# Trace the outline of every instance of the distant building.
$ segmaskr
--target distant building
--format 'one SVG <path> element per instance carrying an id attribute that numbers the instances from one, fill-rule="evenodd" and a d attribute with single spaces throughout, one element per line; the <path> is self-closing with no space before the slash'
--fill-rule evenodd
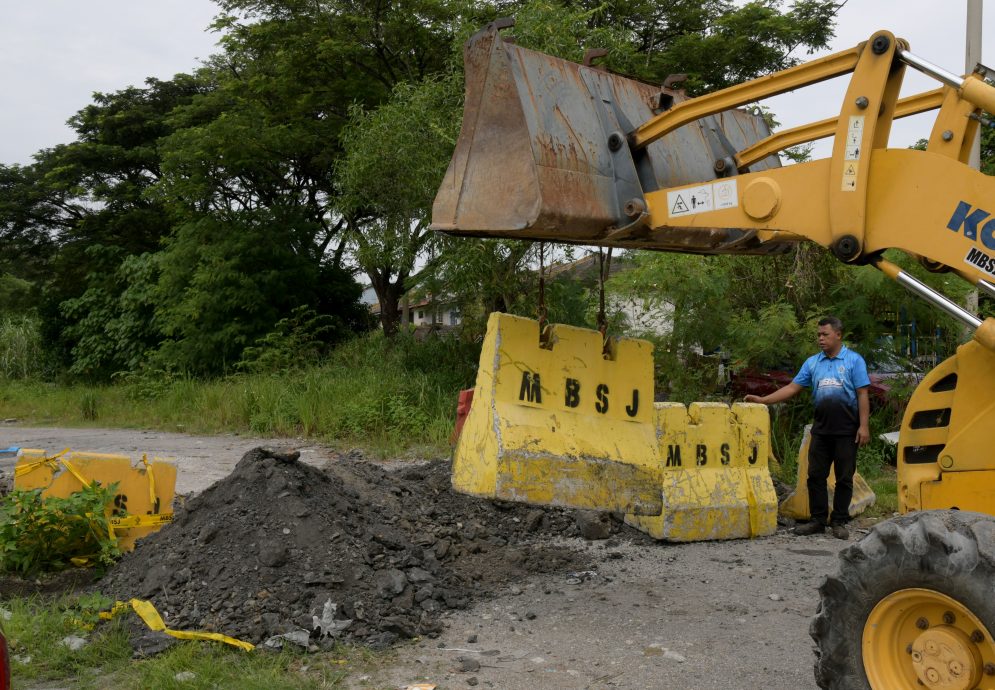
<path id="1" fill-rule="evenodd" d="M 665 335 L 671 333 L 673 308 L 670 304 L 659 307 L 650 307 L 648 302 L 642 298 L 618 295 L 606 291 L 605 306 L 607 312 L 620 312 L 624 315 L 627 329 L 635 335 L 642 333 L 652 333 L 658 335 Z M 598 285 L 599 260 L 597 253 L 591 253 L 573 261 L 553 265 L 548 268 L 547 279 L 552 280 L 566 276 Z M 613 257 L 609 271 L 609 277 L 624 272 L 633 266 L 633 260 L 623 257 Z"/>
<path id="2" fill-rule="evenodd" d="M 429 295 L 421 298 L 408 297 L 408 324 L 416 327 L 437 326 L 449 328 L 462 324 L 462 315 L 455 299 L 451 297 L 436 297 Z M 367 286 L 364 290 L 361 301 L 368 306 L 372 314 L 379 316 L 381 312 L 381 305 L 372 286 Z M 398 308 L 397 316 L 399 323 L 403 321 L 404 304 L 403 299 Z"/>

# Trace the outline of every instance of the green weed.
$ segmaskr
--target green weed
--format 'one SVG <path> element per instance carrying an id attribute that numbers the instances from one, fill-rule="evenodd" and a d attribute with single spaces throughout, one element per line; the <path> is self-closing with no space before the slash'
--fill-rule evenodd
<path id="1" fill-rule="evenodd" d="M 113 386 L 96 387 L 83 385 L 57 386 L 30 380 L 9 382 L 0 395 L 0 417 L 15 417 L 28 423 L 74 425 L 99 424 L 125 428 L 148 428 L 195 433 L 232 433 L 313 438 L 333 445 L 362 446 L 377 454 L 392 455 L 417 449 L 435 453 L 447 452 L 459 390 L 473 386 L 480 346 L 433 336 L 422 342 L 404 333 L 390 340 L 376 333 L 340 345 L 318 364 L 270 373 L 243 373 L 207 381 L 157 370 L 120 378 Z"/>
<path id="2" fill-rule="evenodd" d="M 42 498 L 40 490 L 15 490 L 0 499 L 0 570 L 31 574 L 41 571 L 63 570 L 77 564 L 108 566 L 120 555 L 115 539 L 110 536 L 104 509 L 113 499 L 117 484 L 103 487 L 95 483 L 65 498 L 53 497 Z"/>
<path id="3" fill-rule="evenodd" d="M 24 379 L 40 375 L 42 371 L 43 351 L 42 342 L 37 320 L 27 317 L 1 317 L 0 322 L 0 379 Z"/>
<path id="4" fill-rule="evenodd" d="M 3 601 L 0 605 L 10 615 L 3 625 L 11 650 L 13 687 L 20 687 L 28 681 L 57 680 L 71 679 L 77 683 L 77 687 L 107 687 L 99 682 L 98 675 L 104 670 L 126 664 L 132 655 L 125 628 L 119 620 L 103 624 L 91 630 L 86 629 L 96 621 L 96 611 L 110 602 L 92 597 L 81 599 L 66 598 L 53 602 L 37 598 L 19 598 Z M 87 638 L 88 643 L 74 652 L 61 641 L 70 634 Z"/>

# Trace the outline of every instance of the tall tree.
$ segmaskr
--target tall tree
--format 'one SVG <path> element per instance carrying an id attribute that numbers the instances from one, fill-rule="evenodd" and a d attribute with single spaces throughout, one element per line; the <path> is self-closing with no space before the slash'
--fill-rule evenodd
<path id="1" fill-rule="evenodd" d="M 76 308 L 63 308 L 65 303 L 85 297 L 88 304 L 112 302 L 118 298 L 124 284 L 113 278 L 125 258 L 155 250 L 172 225 L 165 206 L 145 194 L 160 177 L 158 140 L 171 130 L 165 118 L 178 105 L 187 102 L 206 87 L 193 76 L 181 74 L 168 81 L 148 79 L 144 88 L 130 87 L 114 93 L 94 93 L 93 102 L 68 120 L 77 137 L 75 141 L 38 152 L 31 166 L 0 169 L 0 182 L 7 192 L 0 203 L 0 232 L 15 240 L 14 246 L 42 248 L 46 254 L 43 296 L 39 304 L 47 344 L 68 365 L 83 338 L 88 341 L 87 353 L 111 352 L 123 345 L 106 342 L 95 348 L 93 343 L 116 337 Z M 86 373 L 104 376 L 122 366 L 123 360 L 90 358 Z M 148 339 L 122 347 L 143 349 L 151 343 Z"/>
<path id="2" fill-rule="evenodd" d="M 447 290 L 487 308 L 528 308 L 517 286 L 534 282 L 535 251 L 523 250 L 521 242 L 461 240 L 435 244 L 437 260 L 415 272 L 418 255 L 434 243 L 423 231 L 429 217 L 432 200 L 451 154 L 461 110 L 460 92 L 441 94 L 440 87 L 457 83 L 462 74 L 462 55 L 458 45 L 443 77 L 395 89 L 390 100 L 373 113 L 358 111 L 344 135 L 345 157 L 339 171 L 348 210 L 356 216 L 352 232 L 363 264 L 381 300 L 383 326 L 388 333 L 396 329 L 397 303 L 404 291 L 437 270 Z M 498 12 L 515 15 L 513 34 L 517 44 L 578 62 L 587 48 L 607 48 L 607 68 L 659 81 L 670 72 L 688 72 L 690 87 L 697 91 L 716 88 L 793 64 L 792 47 L 823 48 L 832 34 L 834 3 L 826 0 L 801 0 L 783 12 L 777 0 L 765 0 L 740 7 L 724 0 L 651 2 L 639 0 L 615 3 L 570 3 L 542 0 L 476 7 L 476 16 L 466 15 L 458 34 L 464 37 Z M 416 180 L 417 195 L 409 193 L 394 180 Z"/>
<path id="3" fill-rule="evenodd" d="M 224 1 L 215 28 L 222 32 L 222 52 L 205 68 L 216 88 L 173 115 L 177 131 L 163 143 L 165 177 L 157 190 L 180 218 L 180 226 L 163 251 L 161 303 L 156 315 L 169 338 L 160 354 L 183 364 L 232 362 L 239 352 L 295 307 L 318 300 L 333 310 L 335 306 L 318 283 L 345 270 L 346 218 L 333 171 L 341 152 L 339 135 L 355 102 L 371 106 L 383 101 L 400 80 L 417 81 L 440 68 L 450 48 L 450 9 L 443 2 L 303 2 L 298 0 Z"/>

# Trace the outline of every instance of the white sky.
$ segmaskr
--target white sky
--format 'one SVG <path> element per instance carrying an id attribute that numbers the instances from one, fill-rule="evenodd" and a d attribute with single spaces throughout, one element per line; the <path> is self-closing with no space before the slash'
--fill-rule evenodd
<path id="1" fill-rule="evenodd" d="M 74 139 L 64 121 L 91 101 L 92 92 L 112 92 L 132 85 L 141 86 L 148 75 L 167 80 L 179 72 L 189 72 L 213 52 L 217 36 L 205 30 L 218 10 L 211 0 L 0 0 L 0 134 L 0 164 L 29 163 L 35 151 Z M 867 39 L 877 29 L 888 29 L 910 42 L 912 52 L 953 72 L 964 72 L 966 0 L 849 0 L 839 15 L 832 51 L 845 49 Z M 846 83 L 836 80 L 768 101 L 785 128 L 837 115 Z M 928 113 L 894 123 L 890 146 L 905 147 L 928 135 L 931 119 Z M 985 12 L 982 62 L 995 66 L 995 3 Z M 903 96 L 933 88 L 936 83 L 908 69 Z M 817 158 L 829 154 L 827 143 L 816 149 Z"/>
<path id="2" fill-rule="evenodd" d="M 216 34 L 205 31 L 219 9 L 209 0 L 0 0 L 0 164 L 29 163 L 37 150 L 72 141 L 75 133 L 64 124 L 69 117 L 90 103 L 93 92 L 113 92 L 132 86 L 142 87 L 147 76 L 166 80 L 181 72 L 190 72 L 215 51 Z"/>
<path id="3" fill-rule="evenodd" d="M 958 75 L 965 73 L 967 0 L 849 0 L 837 16 L 836 35 L 830 49 L 809 56 L 797 50 L 795 56 L 806 60 L 850 48 L 867 39 L 878 30 L 885 29 L 908 41 L 913 54 Z M 765 104 L 771 107 L 784 128 L 795 126 L 838 115 L 846 89 L 848 76 L 769 99 Z M 903 149 L 920 139 L 928 137 L 935 115 L 935 111 L 894 121 L 889 146 Z M 995 3 L 989 2 L 983 13 L 981 62 L 995 67 Z M 940 87 L 940 83 L 907 67 L 901 93 L 903 97 Z M 831 155 L 831 138 L 817 144 L 813 157 L 820 158 Z"/>

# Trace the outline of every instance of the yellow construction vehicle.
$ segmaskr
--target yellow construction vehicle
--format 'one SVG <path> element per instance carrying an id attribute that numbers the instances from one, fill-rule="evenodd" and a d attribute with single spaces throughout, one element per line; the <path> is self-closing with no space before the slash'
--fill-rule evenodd
<path id="1" fill-rule="evenodd" d="M 821 688 L 995 689 L 995 458 L 986 446 L 995 422 L 995 319 L 982 320 L 883 258 L 889 248 L 914 256 L 930 271 L 951 271 L 987 294 L 995 295 L 995 181 L 965 164 L 983 111 L 995 112 L 995 89 L 985 82 L 983 67 L 961 78 L 913 55 L 906 41 L 880 30 L 855 48 L 691 100 L 675 89 L 648 86 L 593 67 L 550 58 L 501 39 L 508 20 L 490 25 L 470 39 L 465 49 L 466 101 L 460 139 L 433 208 L 433 227 L 446 233 L 707 254 L 776 254 L 806 239 L 829 249 L 841 262 L 873 266 L 973 330 L 973 337 L 923 379 L 904 414 L 898 449 L 899 518 L 881 524 L 841 554 L 840 572 L 826 579 L 811 630 L 817 645 L 816 677 Z M 626 353 L 608 351 L 588 384 L 564 362 L 561 381 L 549 389 L 527 366 L 510 378 L 501 356 L 502 338 L 519 339 L 523 324 L 493 321 L 501 330 L 484 352 L 494 361 L 487 391 L 477 379 L 493 429 L 476 441 L 484 472 L 496 476 L 491 494 L 513 499 L 586 506 L 601 499 L 636 516 L 659 514 L 659 488 L 653 489 L 654 462 L 681 465 L 680 452 L 648 461 L 660 436 L 640 409 L 640 381 L 626 379 L 621 410 L 597 376 L 622 376 L 609 370 L 614 358 L 646 359 L 647 353 L 630 344 Z M 737 109 L 751 102 L 845 74 L 852 76 L 838 117 L 770 135 L 761 118 Z M 893 119 L 938 109 L 926 151 L 886 148 Z M 781 167 L 775 154 L 788 147 L 830 135 L 835 138 L 831 158 Z M 903 74 L 909 66 L 938 80 L 938 89 L 899 100 Z M 558 398 L 545 432 L 513 433 L 552 391 Z M 723 464 L 742 450 L 746 469 L 757 456 L 757 436 L 739 434 L 722 445 Z M 583 391 L 597 391 L 592 401 L 604 423 L 565 422 Z M 561 328 L 562 345 L 587 367 L 592 347 L 580 334 Z M 588 445 L 613 446 L 600 455 L 562 438 L 564 432 L 595 437 Z M 529 337 L 555 357 L 560 345 L 530 325 Z M 473 468 L 464 468 L 453 484 L 481 494 Z M 630 491 L 589 491 L 597 478 L 629 484 Z M 713 414 L 703 408 L 678 412 L 686 416 Z M 534 470 L 542 462 L 562 477 Z M 696 464 L 706 467 L 707 447 Z M 658 421 L 674 410 L 658 409 Z M 529 485 L 545 480 L 542 492 Z"/>

